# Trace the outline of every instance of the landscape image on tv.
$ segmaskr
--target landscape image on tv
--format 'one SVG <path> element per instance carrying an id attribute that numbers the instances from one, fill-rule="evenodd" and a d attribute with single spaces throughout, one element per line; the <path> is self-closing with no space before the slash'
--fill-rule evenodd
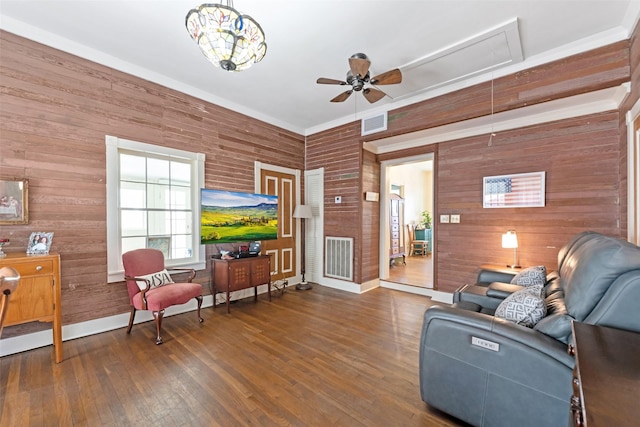
<path id="1" fill-rule="evenodd" d="M 201 189 L 201 244 L 208 244 L 242 242 L 246 242 L 278 239 L 278 211 L 277 196 L 207 189 Z"/>

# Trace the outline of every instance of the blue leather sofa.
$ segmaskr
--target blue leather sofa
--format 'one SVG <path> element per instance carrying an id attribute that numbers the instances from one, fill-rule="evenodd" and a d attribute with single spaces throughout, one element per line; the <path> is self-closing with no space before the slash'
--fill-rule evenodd
<path id="1" fill-rule="evenodd" d="M 425 311 L 421 337 L 419 361 L 420 389 L 422 398 L 427 404 L 475 426 L 567 426 L 570 411 L 569 402 L 572 392 L 573 357 L 568 354 L 567 347 L 571 342 L 571 322 L 575 321 L 640 332 L 640 248 L 625 241 L 592 232 L 585 232 L 577 235 L 560 250 L 558 256 L 558 271 L 548 274 L 542 296 L 546 305 L 546 315 L 532 329 L 492 315 L 496 307 L 483 307 L 483 301 L 496 305 L 495 301 L 480 298 L 473 302 L 460 302 L 450 306 L 433 306 Z"/>

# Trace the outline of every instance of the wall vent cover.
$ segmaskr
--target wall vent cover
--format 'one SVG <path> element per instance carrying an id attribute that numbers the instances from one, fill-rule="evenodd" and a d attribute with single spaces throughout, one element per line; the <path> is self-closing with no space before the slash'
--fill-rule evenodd
<path id="1" fill-rule="evenodd" d="M 335 237 L 326 236 L 325 241 L 325 276 L 352 281 L 353 279 L 353 238 Z"/>
<path id="2" fill-rule="evenodd" d="M 371 117 L 362 119 L 361 124 L 361 135 L 364 136 L 370 134 L 387 130 L 387 112 Z"/>

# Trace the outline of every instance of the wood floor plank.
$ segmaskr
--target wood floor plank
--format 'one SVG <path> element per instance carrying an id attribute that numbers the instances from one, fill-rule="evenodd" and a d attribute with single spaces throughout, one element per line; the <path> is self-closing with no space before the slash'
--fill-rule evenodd
<path id="1" fill-rule="evenodd" d="M 167 317 L 163 323 L 164 345 L 155 346 L 155 324 L 151 322 L 135 325 L 129 335 L 122 329 L 65 342 L 65 360 L 59 364 L 51 364 L 49 347 L 0 358 L 0 427 L 53 425 L 80 426 L 158 425 L 181 426 L 457 426 L 461 423 L 425 405 L 420 398 L 418 374 L 418 351 L 423 312 L 431 303 L 429 298 L 381 288 L 359 295 L 315 285 L 311 291 L 289 290 L 269 302 L 263 294 L 255 303 L 251 297 L 234 303 L 229 314 L 223 309 L 206 308 L 202 312 L 205 322 L 201 325 L 193 312 Z"/>

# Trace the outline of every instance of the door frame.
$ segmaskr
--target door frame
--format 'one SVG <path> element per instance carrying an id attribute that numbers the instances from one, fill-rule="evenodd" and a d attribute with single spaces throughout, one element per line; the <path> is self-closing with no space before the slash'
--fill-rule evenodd
<path id="1" fill-rule="evenodd" d="M 435 197 L 436 181 L 437 177 L 436 170 L 436 158 L 435 151 L 423 154 L 381 161 L 380 167 L 380 229 L 379 233 L 380 237 L 379 256 L 379 274 L 380 280 L 387 280 L 381 278 L 389 276 L 389 258 L 388 251 L 391 244 L 387 226 L 390 220 L 389 210 L 388 208 L 390 200 L 389 195 L 389 190 L 391 182 L 388 171 L 391 167 L 426 161 L 432 161 L 434 166 L 431 193 L 433 210 L 432 217 L 433 218 L 432 225 L 433 232 L 432 237 L 433 246 L 431 250 L 434 268 L 432 274 L 433 290 L 437 290 L 436 277 L 437 253 L 436 233 L 437 222 L 435 219 L 436 206 L 437 198 Z"/>

